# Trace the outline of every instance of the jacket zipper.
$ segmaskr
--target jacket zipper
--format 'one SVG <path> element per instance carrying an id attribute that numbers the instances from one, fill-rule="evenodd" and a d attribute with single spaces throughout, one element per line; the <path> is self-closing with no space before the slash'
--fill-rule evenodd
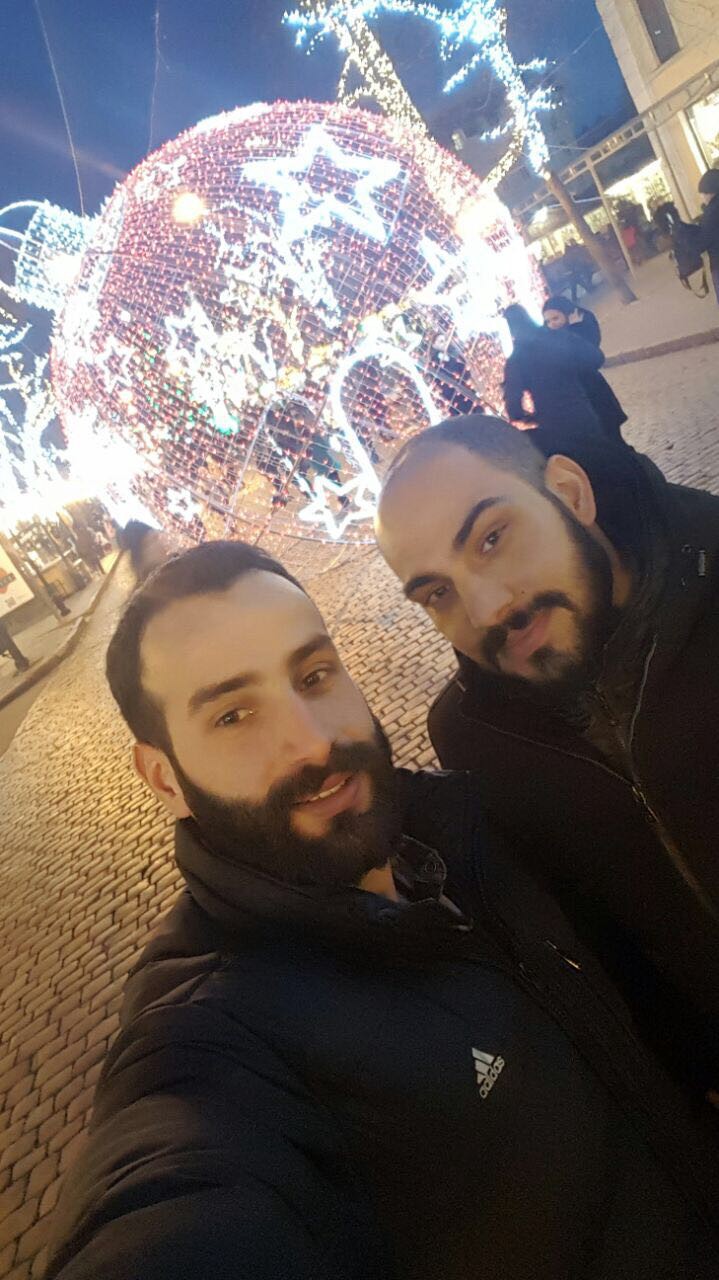
<path id="1" fill-rule="evenodd" d="M 650 803 L 635 769 L 632 749 L 637 720 L 640 713 L 651 664 L 657 647 L 658 639 L 656 634 L 645 662 L 637 701 L 631 718 L 629 740 L 626 750 L 631 775 L 629 779 L 607 765 L 588 756 L 501 728 L 477 717 L 467 717 L 501 735 L 581 761 L 601 770 L 629 787 L 649 826 L 653 828 L 657 839 L 682 879 L 712 919 L 719 919 L 715 905 L 690 870 L 682 853 L 667 830 L 663 822 Z M 606 703 L 602 699 L 604 708 L 612 718 Z"/>

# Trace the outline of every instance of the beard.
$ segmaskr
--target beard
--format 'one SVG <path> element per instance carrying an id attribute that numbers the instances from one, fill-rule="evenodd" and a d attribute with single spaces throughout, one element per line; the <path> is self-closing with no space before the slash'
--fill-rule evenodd
<path id="1" fill-rule="evenodd" d="M 401 818 L 390 745 L 380 723 L 375 719 L 374 737 L 368 741 L 334 744 L 324 766 L 305 766 L 300 772 L 275 784 L 263 802 L 228 801 L 196 786 L 173 756 L 169 755 L 184 797 L 206 846 L 229 860 L 287 884 L 332 888 L 357 885 L 369 871 L 386 866 L 401 832 Z M 371 801 L 366 813 L 348 811 L 335 815 L 325 836 L 314 838 L 299 835 L 292 826 L 292 805 L 319 791 L 327 776 L 344 773 L 365 773 L 371 782 Z"/>
<path id="2" fill-rule="evenodd" d="M 598 674 L 603 650 L 618 622 L 619 612 L 613 605 L 613 574 L 608 554 L 583 526 L 570 515 L 560 500 L 546 492 L 546 497 L 559 513 L 574 549 L 574 567 L 577 580 L 581 580 L 587 597 L 582 610 L 564 591 L 550 590 L 537 594 L 526 607 L 513 613 L 502 626 L 490 628 L 483 637 L 479 647 L 482 670 L 490 673 L 493 684 L 508 695 L 530 697 L 535 701 L 553 705 L 569 702 L 585 689 Z M 510 631 L 526 628 L 541 611 L 547 609 L 564 609 L 573 617 L 577 641 L 572 652 L 565 652 L 549 644 L 538 649 L 529 660 L 537 675 L 526 677 L 505 673 L 500 667 L 500 658 Z"/>

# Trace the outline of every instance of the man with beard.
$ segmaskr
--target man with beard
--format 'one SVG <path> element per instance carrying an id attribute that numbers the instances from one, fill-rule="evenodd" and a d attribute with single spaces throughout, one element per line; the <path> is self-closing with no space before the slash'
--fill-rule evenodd
<path id="1" fill-rule="evenodd" d="M 476 770 L 478 788 L 491 814 L 525 841 L 534 869 L 546 875 L 584 941 L 590 942 L 628 1001 L 643 1032 L 695 1099 L 716 1102 L 719 1083 L 719 738 L 718 587 L 719 500 L 712 495 L 669 485 L 649 462 L 625 447 L 585 449 L 586 469 L 569 456 L 542 457 L 526 434 L 487 416 L 451 419 L 413 438 L 394 460 L 381 501 L 377 527 L 380 546 L 411 600 L 419 604 L 458 653 L 459 670 L 429 712 L 429 733 L 443 767 Z"/>
<path id="2" fill-rule="evenodd" d="M 438 1280 L 609 1280 L 622 1273 L 636 1280 L 706 1280 L 715 1275 L 719 1224 L 716 1152 L 689 1120 L 682 1100 L 637 1041 L 621 1002 L 554 906 L 516 863 L 500 832 L 488 828 L 466 776 L 394 773 L 385 737 L 341 662 L 317 608 L 283 567 L 260 550 L 237 543 L 208 543 L 164 564 L 130 601 L 109 648 L 110 686 L 136 739 L 135 762 L 141 776 L 177 821 L 177 860 L 187 885 L 129 980 L 121 1027 L 97 1089 L 90 1140 L 65 1189 L 48 1276 L 65 1280 Z"/>

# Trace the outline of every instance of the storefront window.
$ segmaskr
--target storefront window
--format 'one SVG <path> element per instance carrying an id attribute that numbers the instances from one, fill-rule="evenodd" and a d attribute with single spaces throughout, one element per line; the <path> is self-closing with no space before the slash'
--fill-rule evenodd
<path id="1" fill-rule="evenodd" d="M 708 167 L 719 165 L 719 90 L 691 108 L 690 114 L 695 134 L 704 154 Z"/>
<path id="2" fill-rule="evenodd" d="M 679 50 L 679 43 L 666 5 L 665 0 L 636 0 L 639 10 L 655 51 L 660 63 L 664 63 L 674 56 Z"/>

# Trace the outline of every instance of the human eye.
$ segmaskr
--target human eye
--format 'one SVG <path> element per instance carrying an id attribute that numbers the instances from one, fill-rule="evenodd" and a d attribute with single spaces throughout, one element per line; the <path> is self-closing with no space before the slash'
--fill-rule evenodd
<path id="1" fill-rule="evenodd" d="M 235 708 L 223 713 L 215 722 L 215 728 L 228 728 L 242 723 L 254 714 L 250 709 L 244 708 Z"/>
<path id="2" fill-rule="evenodd" d="M 429 594 L 423 602 L 425 608 L 440 608 L 447 599 L 451 588 L 446 584 L 442 584 L 434 588 Z"/>
<path id="3" fill-rule="evenodd" d="M 481 555 L 486 555 L 493 551 L 499 544 L 507 526 L 502 526 L 492 530 L 480 540 L 479 549 Z"/>
<path id="4" fill-rule="evenodd" d="M 327 662 L 319 666 L 315 667 L 301 679 L 301 689 L 305 691 L 313 691 L 326 683 L 336 668 L 334 664 Z"/>

